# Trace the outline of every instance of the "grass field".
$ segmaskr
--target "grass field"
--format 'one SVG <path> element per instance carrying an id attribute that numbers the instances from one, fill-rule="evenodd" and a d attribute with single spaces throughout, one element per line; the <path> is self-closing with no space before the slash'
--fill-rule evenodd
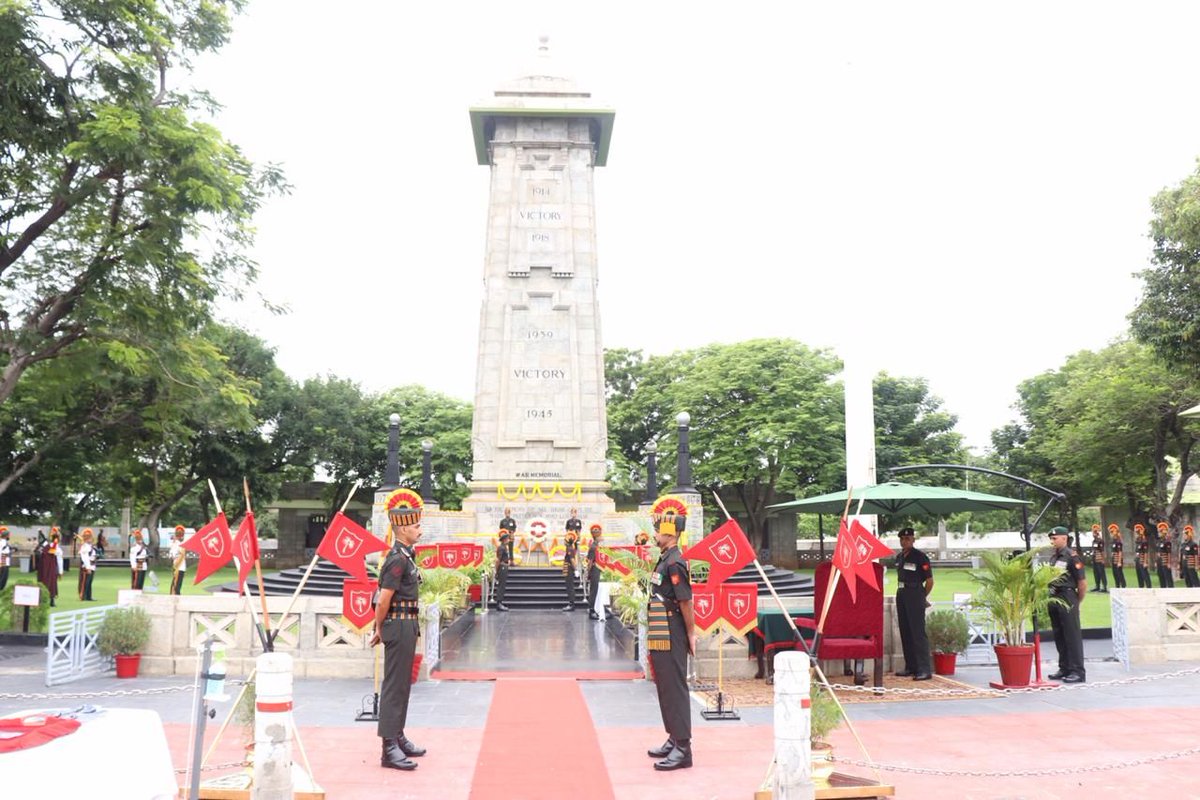
<path id="1" fill-rule="evenodd" d="M 78 574 L 74 569 L 61 577 L 59 581 L 59 594 L 52 612 L 76 610 L 81 608 L 115 604 L 118 590 L 130 588 L 130 572 L 127 568 L 115 567 L 100 567 L 93 581 L 93 602 L 86 603 L 78 599 Z M 185 595 L 206 594 L 211 589 L 236 579 L 237 571 L 232 567 L 224 568 L 212 574 L 199 587 L 193 584 L 195 574 L 194 565 L 190 564 L 182 590 Z M 151 569 L 159 578 L 158 594 L 169 593 L 171 571 L 168 566 Z M 17 580 L 35 580 L 33 573 L 25 574 L 10 572 L 10 584 Z M 150 584 L 150 579 L 147 575 L 147 588 Z"/>
<path id="2" fill-rule="evenodd" d="M 975 586 L 970 577 L 970 570 L 963 568 L 938 569 L 934 569 L 934 585 L 930 599 L 934 601 L 952 601 L 956 593 L 974 593 Z M 1111 628 L 1111 606 L 1108 595 L 1089 591 L 1084 600 L 1081 609 L 1081 623 L 1083 628 Z M 895 593 L 894 577 L 889 573 L 885 573 L 885 591 L 890 595 Z M 1050 629 L 1049 620 L 1041 620 L 1041 627 L 1046 630 Z M 801 571 L 802 574 L 808 574 L 811 578 L 811 571 Z M 1090 582 L 1091 574 L 1089 569 L 1088 576 Z M 1131 570 L 1126 571 L 1131 574 Z"/>

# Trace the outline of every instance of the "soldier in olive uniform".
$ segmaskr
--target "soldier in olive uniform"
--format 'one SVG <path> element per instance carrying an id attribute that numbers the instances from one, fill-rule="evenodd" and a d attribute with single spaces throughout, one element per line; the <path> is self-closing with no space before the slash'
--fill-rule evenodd
<path id="1" fill-rule="evenodd" d="M 1173 571 L 1173 558 L 1172 553 L 1173 545 L 1169 522 L 1161 521 L 1157 525 L 1157 551 L 1158 555 L 1157 568 L 1160 588 L 1174 588 Z"/>
<path id="2" fill-rule="evenodd" d="M 1184 527 L 1184 538 L 1181 545 L 1180 560 L 1181 573 L 1186 586 L 1194 588 L 1200 587 L 1200 576 L 1197 571 L 1198 561 L 1200 557 L 1200 548 L 1194 538 L 1194 527 L 1189 524 Z"/>
<path id="3" fill-rule="evenodd" d="M 1081 683 L 1086 681 L 1080 620 L 1080 606 L 1087 591 L 1086 574 L 1081 560 L 1068 545 L 1069 533 L 1067 527 L 1057 526 L 1048 534 L 1055 549 L 1050 564 L 1062 572 L 1050 586 L 1050 596 L 1063 602 L 1050 602 L 1049 611 L 1056 646 L 1059 656 L 1059 670 L 1049 675 L 1052 680 L 1060 679 L 1067 683 Z"/>
<path id="4" fill-rule="evenodd" d="M 384 674 L 381 688 L 377 732 L 382 741 L 381 767 L 411 771 L 419 765 L 410 758 L 422 756 L 427 752 L 406 738 L 405 731 L 412 680 L 412 669 L 419 633 L 418 610 L 418 594 L 421 575 L 414 558 L 414 546 L 420 538 L 422 502 L 418 494 L 408 489 L 398 489 L 387 498 L 386 505 L 395 542 L 379 571 L 379 593 L 375 616 L 374 634 L 370 642 L 372 647 L 382 642 L 384 646 Z"/>
<path id="5" fill-rule="evenodd" d="M 602 527 L 598 524 L 593 524 L 590 529 L 591 539 L 586 556 L 587 592 L 587 600 L 590 619 L 599 620 L 600 616 L 596 610 L 596 605 L 598 594 L 601 571 L 597 563 L 599 555 L 600 540 L 602 536 Z"/>
<path id="6" fill-rule="evenodd" d="M 1123 539 L 1119 525 L 1112 523 L 1108 527 L 1112 557 L 1112 571 L 1114 586 L 1118 588 L 1126 588 L 1126 581 L 1124 573 L 1123 554 Z"/>
<path id="7" fill-rule="evenodd" d="M 895 566 L 897 577 L 896 608 L 906 669 L 895 673 L 898 677 L 912 677 L 914 681 L 930 680 L 932 676 L 932 656 L 926 630 L 925 612 L 928 605 L 927 598 L 934 584 L 930 560 L 924 553 L 914 547 L 915 531 L 911 527 L 900 530 L 899 537 L 902 551 L 896 556 Z"/>
<path id="8" fill-rule="evenodd" d="M 512 534 L 509 530 L 502 528 L 499 535 L 500 542 L 497 548 L 497 557 L 494 582 L 496 589 L 497 611 L 507 612 L 511 609 L 504 604 L 508 574 L 513 560 Z"/>
<path id="9" fill-rule="evenodd" d="M 1107 593 L 1107 574 L 1105 568 L 1105 544 L 1100 524 L 1093 524 L 1092 529 L 1093 540 L 1092 545 L 1092 562 L 1094 579 L 1097 592 Z"/>
<path id="10" fill-rule="evenodd" d="M 1149 570 L 1149 543 L 1146 537 L 1144 525 L 1137 522 L 1134 526 L 1135 538 L 1135 570 L 1139 588 L 1152 588 Z"/>
<path id="11" fill-rule="evenodd" d="M 515 519 L 511 516 L 511 508 L 506 507 L 504 510 L 504 515 L 499 524 L 499 530 L 508 531 L 511 537 L 515 537 L 516 529 L 517 527 Z"/>
<path id="12" fill-rule="evenodd" d="M 573 611 L 576 594 L 576 584 L 575 567 L 578 554 L 578 530 L 567 530 L 562 569 L 567 603 L 563 606 L 562 611 L 567 612 Z"/>
<path id="13" fill-rule="evenodd" d="M 678 547 L 678 538 L 686 526 L 686 505 L 678 498 L 667 496 L 656 501 L 651 513 L 656 539 L 661 555 L 651 576 L 647 648 L 654 671 L 660 711 L 668 738 L 660 747 L 647 751 L 648 755 L 659 760 L 654 763 L 655 770 L 666 771 L 692 767 L 693 762 L 691 743 L 691 707 L 687 683 L 687 656 L 695 651 L 694 619 L 689 568 Z"/>

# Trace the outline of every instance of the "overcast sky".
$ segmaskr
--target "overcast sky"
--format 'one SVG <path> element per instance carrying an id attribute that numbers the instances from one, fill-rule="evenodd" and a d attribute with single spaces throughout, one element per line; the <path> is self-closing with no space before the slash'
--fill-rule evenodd
<path id="1" fill-rule="evenodd" d="M 1196 102 L 1197 3 L 649 3 L 491 2 L 487 4 L 253 0 L 221 55 L 203 60 L 194 80 L 226 105 L 216 124 L 257 161 L 280 161 L 296 189 L 261 212 L 256 257 L 263 271 L 259 291 L 291 311 L 278 319 L 246 306 L 228 314 L 276 346 L 280 365 L 296 378 L 329 373 L 355 379 L 370 391 L 413 382 L 468 400 L 473 399 L 489 170 L 476 164 L 467 109 L 532 62 L 539 34 L 548 34 L 556 61 L 617 113 L 608 165 L 595 171 L 603 343 L 656 353 L 776 335 L 863 356 L 869 369 L 927 378 L 972 446 L 985 447 L 991 430 L 1011 420 L 1016 383 L 1123 334 L 1140 286 L 1132 274 L 1148 265 L 1149 198 L 1193 171 L 1200 148 L 1200 103 Z"/>

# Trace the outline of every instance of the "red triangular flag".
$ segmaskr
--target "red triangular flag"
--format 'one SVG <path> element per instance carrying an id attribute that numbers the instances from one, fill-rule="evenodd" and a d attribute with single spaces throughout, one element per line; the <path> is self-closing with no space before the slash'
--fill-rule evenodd
<path id="1" fill-rule="evenodd" d="M 707 583 L 710 588 L 714 588 L 747 564 L 755 560 L 755 553 L 745 534 L 735 520 L 730 519 L 710 534 L 691 547 L 683 554 L 686 559 L 696 559 L 708 562 L 710 567 Z"/>
<path id="2" fill-rule="evenodd" d="M 858 577 L 878 591 L 882 588 L 877 585 L 874 567 L 874 560 L 892 555 L 893 551 L 884 544 L 856 519 L 851 522 L 850 532 L 854 548 L 854 569 Z"/>
<path id="3" fill-rule="evenodd" d="M 317 550 L 318 555 L 336 564 L 360 581 L 368 580 L 364 557 L 371 553 L 389 550 L 386 544 L 339 511 L 330 522 L 323 538 Z"/>
<path id="4" fill-rule="evenodd" d="M 200 559 L 193 584 L 199 584 L 207 577 L 227 564 L 233 557 L 234 553 L 230 533 L 225 516 L 222 511 L 211 521 L 202 527 L 191 537 L 182 543 L 183 548 L 199 554 Z"/>
<path id="5" fill-rule="evenodd" d="M 847 526 L 846 519 L 842 517 L 840 524 L 833 555 L 831 561 L 833 570 L 842 574 L 851 596 L 852 603 L 856 602 L 856 582 L 858 573 L 855 568 L 856 554 L 853 538 Z"/>
<path id="6" fill-rule="evenodd" d="M 233 540 L 233 549 L 238 562 L 238 592 L 241 593 L 250 570 L 259 557 L 259 548 L 253 512 L 247 512 L 241 523 Z"/>

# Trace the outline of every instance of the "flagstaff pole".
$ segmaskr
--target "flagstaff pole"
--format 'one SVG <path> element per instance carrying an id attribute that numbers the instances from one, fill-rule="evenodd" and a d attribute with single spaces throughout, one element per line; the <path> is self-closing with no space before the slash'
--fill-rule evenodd
<path id="1" fill-rule="evenodd" d="M 270 638 L 270 620 L 263 582 L 260 552 L 256 541 L 255 552 L 255 568 L 260 600 L 262 607 L 262 617 L 264 632 L 269 642 Z M 243 481 L 246 511 L 249 515 L 252 511 L 248 481 L 244 476 Z M 257 530 L 255 534 L 257 540 Z"/>

